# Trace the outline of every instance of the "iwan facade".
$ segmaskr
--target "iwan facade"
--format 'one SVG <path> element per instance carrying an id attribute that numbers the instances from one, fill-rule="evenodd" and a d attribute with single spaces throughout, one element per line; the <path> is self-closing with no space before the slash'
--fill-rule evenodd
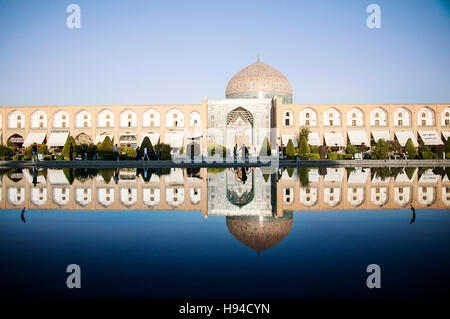
<path id="1" fill-rule="evenodd" d="M 199 104 L 161 105 L 134 105 L 52 106 L 33 107 L 23 106 L 1 107 L 0 112 L 1 141 L 4 145 L 8 141 L 19 146 L 27 146 L 33 143 L 45 143 L 50 147 L 62 147 L 69 133 L 79 143 L 99 143 L 108 135 L 116 143 L 122 146 L 129 145 L 138 146 L 146 135 L 154 143 L 163 142 L 171 145 L 174 153 L 178 152 L 190 142 L 198 143 L 204 155 L 208 144 L 214 142 L 231 148 L 235 145 L 246 145 L 253 154 L 258 152 L 266 135 L 272 143 L 272 149 L 285 146 L 290 138 L 298 146 L 298 133 L 303 126 L 310 127 L 309 144 L 344 147 L 348 144 L 359 145 L 364 144 L 368 146 L 379 139 L 397 139 L 403 147 L 410 137 L 417 146 L 420 139 L 427 145 L 440 145 L 450 134 L 450 103 L 444 104 L 292 104 L 292 88 L 287 78 L 281 73 L 267 64 L 257 61 L 237 73 L 229 82 L 226 89 L 226 99 L 202 99 Z"/>

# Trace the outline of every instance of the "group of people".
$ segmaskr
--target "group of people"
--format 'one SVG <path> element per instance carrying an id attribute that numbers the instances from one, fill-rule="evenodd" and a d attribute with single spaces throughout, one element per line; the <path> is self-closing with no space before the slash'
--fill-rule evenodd
<path id="1" fill-rule="evenodd" d="M 244 143 L 243 146 L 241 148 L 241 153 L 244 159 L 247 160 L 249 156 L 249 151 L 247 147 L 246 147 Z M 236 143 L 233 149 L 233 157 L 235 160 L 236 161 L 238 157 L 238 146 Z"/>

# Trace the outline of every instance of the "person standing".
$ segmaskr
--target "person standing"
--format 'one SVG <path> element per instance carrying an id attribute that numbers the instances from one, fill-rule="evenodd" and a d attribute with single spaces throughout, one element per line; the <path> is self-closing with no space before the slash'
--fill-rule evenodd
<path id="1" fill-rule="evenodd" d="M 137 146 L 136 151 L 136 160 L 140 160 L 141 158 L 141 153 L 140 148 L 141 147 Z"/>
<path id="2" fill-rule="evenodd" d="M 115 146 L 113 150 L 116 158 L 117 162 L 119 162 L 119 157 L 120 159 L 119 153 L 119 149 L 117 144 L 115 144 Z"/>
<path id="3" fill-rule="evenodd" d="M 72 142 L 70 145 L 69 152 L 69 158 L 72 162 L 73 158 L 73 152 L 74 150 Z"/>
<path id="4" fill-rule="evenodd" d="M 38 161 L 38 157 L 37 146 L 35 142 L 32 146 L 32 159 L 33 163 L 34 163 L 36 159 L 36 163 Z"/>
<path id="5" fill-rule="evenodd" d="M 148 153 L 148 149 L 146 145 L 144 148 L 144 158 L 142 159 L 146 160 L 145 159 L 149 160 Z"/>

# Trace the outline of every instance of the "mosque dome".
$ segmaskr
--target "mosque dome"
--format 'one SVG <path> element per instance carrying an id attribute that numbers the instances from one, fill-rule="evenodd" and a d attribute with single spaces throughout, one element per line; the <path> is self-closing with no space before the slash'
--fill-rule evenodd
<path id="1" fill-rule="evenodd" d="M 261 252 L 277 245 L 289 234 L 293 224 L 293 218 L 291 214 L 290 217 L 285 218 L 263 217 L 228 216 L 226 219 L 226 223 L 229 231 L 235 238 L 235 239 L 258 252 Z"/>
<path id="2" fill-rule="evenodd" d="M 292 88 L 288 79 L 279 71 L 269 65 L 259 61 L 259 58 L 258 61 L 248 66 L 237 73 L 228 83 L 226 90 L 226 98 L 267 98 L 278 97 L 282 98 L 283 103 L 292 103 Z"/>

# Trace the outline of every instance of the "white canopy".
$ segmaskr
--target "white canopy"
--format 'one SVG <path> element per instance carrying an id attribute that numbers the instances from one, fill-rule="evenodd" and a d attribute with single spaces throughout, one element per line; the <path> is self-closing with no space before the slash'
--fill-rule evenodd
<path id="1" fill-rule="evenodd" d="M 324 137 L 326 145 L 329 146 L 345 146 L 345 144 L 343 136 L 341 133 L 324 133 Z"/>
<path id="2" fill-rule="evenodd" d="M 443 130 L 442 134 L 444 137 L 446 141 L 449 137 L 450 135 L 450 132 L 444 131 Z"/>
<path id="3" fill-rule="evenodd" d="M 176 133 L 166 133 L 165 135 L 164 142 L 165 144 L 169 144 L 172 148 L 181 148 L 184 144 L 184 133 L 180 133 L 178 132 Z"/>
<path id="4" fill-rule="evenodd" d="M 410 137 L 415 147 L 418 147 L 418 143 L 412 131 L 395 131 L 395 134 L 401 146 L 404 147 L 409 139 Z"/>
<path id="5" fill-rule="evenodd" d="M 23 144 L 24 147 L 27 147 L 35 143 L 38 144 L 42 144 L 46 136 L 46 133 L 29 133 L 25 140 Z"/>
<path id="6" fill-rule="evenodd" d="M 47 173 L 47 177 L 50 183 L 50 184 L 54 185 L 55 184 L 68 184 L 68 182 L 66 177 L 62 169 L 48 169 Z"/>
<path id="7" fill-rule="evenodd" d="M 145 137 L 149 137 L 150 141 L 153 146 L 159 143 L 160 134 L 158 133 L 149 133 L 147 134 L 142 134 L 141 138 L 141 142 L 140 143 L 141 145 Z"/>
<path id="8" fill-rule="evenodd" d="M 50 147 L 63 147 L 69 135 L 69 132 L 51 132 L 47 144 Z"/>
<path id="9" fill-rule="evenodd" d="M 365 144 L 366 146 L 370 146 L 370 144 L 367 136 L 366 131 L 362 130 L 353 130 L 347 132 L 351 144 L 354 145 L 360 145 Z"/>
<path id="10" fill-rule="evenodd" d="M 386 141 L 389 141 L 391 139 L 390 136 L 389 131 L 377 131 L 373 130 L 375 131 L 371 131 L 373 137 L 376 143 L 378 140 L 382 139 Z"/>
<path id="11" fill-rule="evenodd" d="M 425 145 L 443 145 L 443 143 L 438 134 L 437 131 L 418 131 L 419 134 L 421 138 Z"/>
<path id="12" fill-rule="evenodd" d="M 311 145 L 318 146 L 322 145 L 322 143 L 320 139 L 319 133 L 317 132 L 310 132 L 308 136 L 308 144 Z"/>
<path id="13" fill-rule="evenodd" d="M 294 146 L 294 147 L 298 147 L 297 136 L 294 134 L 289 134 L 291 135 L 285 134 L 287 135 L 282 135 L 282 146 L 286 147 L 288 143 L 289 139 L 292 139 Z"/>
<path id="14" fill-rule="evenodd" d="M 99 134 L 101 135 L 96 135 L 96 137 L 94 141 L 94 144 L 97 145 L 99 143 L 103 143 L 104 139 L 108 136 L 111 140 L 112 142 L 113 138 L 113 135 L 111 134 Z"/>

